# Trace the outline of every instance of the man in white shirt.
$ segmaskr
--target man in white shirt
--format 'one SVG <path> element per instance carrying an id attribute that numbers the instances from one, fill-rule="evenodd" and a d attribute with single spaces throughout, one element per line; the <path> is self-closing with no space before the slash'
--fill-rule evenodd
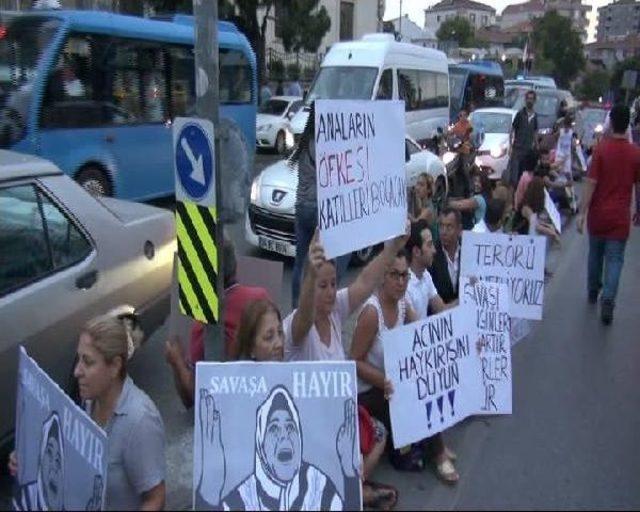
<path id="1" fill-rule="evenodd" d="M 430 229 L 426 221 L 422 220 L 412 224 L 410 237 L 406 245 L 410 264 L 409 274 L 410 274 L 406 297 L 419 319 L 425 319 L 429 313 L 436 314 L 457 304 L 458 300 L 446 305 L 439 294 L 427 269 L 432 263 L 436 251 Z"/>

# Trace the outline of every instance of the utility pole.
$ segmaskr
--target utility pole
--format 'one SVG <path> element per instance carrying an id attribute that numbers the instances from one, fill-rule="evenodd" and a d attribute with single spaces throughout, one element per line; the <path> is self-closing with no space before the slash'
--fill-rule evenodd
<path id="1" fill-rule="evenodd" d="M 218 22 L 218 1 L 202 0 L 193 0 L 193 4 L 195 39 L 195 72 L 196 94 L 196 112 L 198 117 L 211 121 L 214 127 L 215 137 L 215 187 L 217 216 L 219 220 L 223 204 L 222 195 L 220 163 L 219 125 L 219 79 Z M 223 230 L 222 223 L 217 221 L 215 232 L 215 243 L 217 250 L 217 263 L 216 290 L 219 302 L 219 312 L 218 323 L 210 325 L 206 328 L 205 345 L 205 359 L 222 361 L 224 352 L 223 326 L 224 310 L 223 257 Z"/>
<path id="2" fill-rule="evenodd" d="M 402 14 L 403 10 L 402 5 L 402 0 L 400 0 L 399 5 L 400 12 L 399 23 L 399 27 L 400 41 L 402 41 Z"/>

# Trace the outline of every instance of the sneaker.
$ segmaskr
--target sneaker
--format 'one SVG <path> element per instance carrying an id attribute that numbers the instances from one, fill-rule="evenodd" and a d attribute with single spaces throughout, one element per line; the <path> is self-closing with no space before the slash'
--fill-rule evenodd
<path id="1" fill-rule="evenodd" d="M 598 297 L 599 293 L 597 290 L 590 290 L 588 293 L 588 300 L 590 304 L 595 305 L 597 302 Z"/>
<path id="2" fill-rule="evenodd" d="M 601 306 L 601 320 L 604 325 L 611 325 L 613 318 L 614 302 L 610 300 L 603 300 Z"/>

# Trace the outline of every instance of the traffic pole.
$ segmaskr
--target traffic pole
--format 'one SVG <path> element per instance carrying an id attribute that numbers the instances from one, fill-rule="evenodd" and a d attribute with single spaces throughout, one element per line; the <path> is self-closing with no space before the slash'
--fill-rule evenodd
<path id="1" fill-rule="evenodd" d="M 219 71 L 218 64 L 219 60 L 218 41 L 218 1 L 202 0 L 193 0 L 193 6 L 195 38 L 195 72 L 196 94 L 196 116 L 213 122 L 215 137 L 215 164 L 214 168 L 216 203 L 218 221 L 215 230 L 215 243 L 217 250 L 217 266 L 216 287 L 219 303 L 219 315 L 217 324 L 209 324 L 205 330 L 205 360 L 224 361 L 223 319 L 224 315 L 223 249 L 223 228 L 221 220 L 222 194 L 220 165 L 219 122 Z"/>

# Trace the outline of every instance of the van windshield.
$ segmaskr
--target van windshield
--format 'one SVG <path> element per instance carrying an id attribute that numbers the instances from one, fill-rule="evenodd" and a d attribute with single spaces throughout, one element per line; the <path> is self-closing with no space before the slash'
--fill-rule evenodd
<path id="1" fill-rule="evenodd" d="M 451 68 L 449 70 L 449 87 L 451 102 L 454 108 L 459 109 L 463 100 L 463 96 L 467 74 L 466 70 Z"/>
<path id="2" fill-rule="evenodd" d="M 374 67 L 357 67 L 335 66 L 328 66 L 321 68 L 306 98 L 305 104 L 308 105 L 315 100 L 320 99 L 355 99 L 370 100 L 372 97 L 373 89 L 378 72 L 378 68 Z"/>

